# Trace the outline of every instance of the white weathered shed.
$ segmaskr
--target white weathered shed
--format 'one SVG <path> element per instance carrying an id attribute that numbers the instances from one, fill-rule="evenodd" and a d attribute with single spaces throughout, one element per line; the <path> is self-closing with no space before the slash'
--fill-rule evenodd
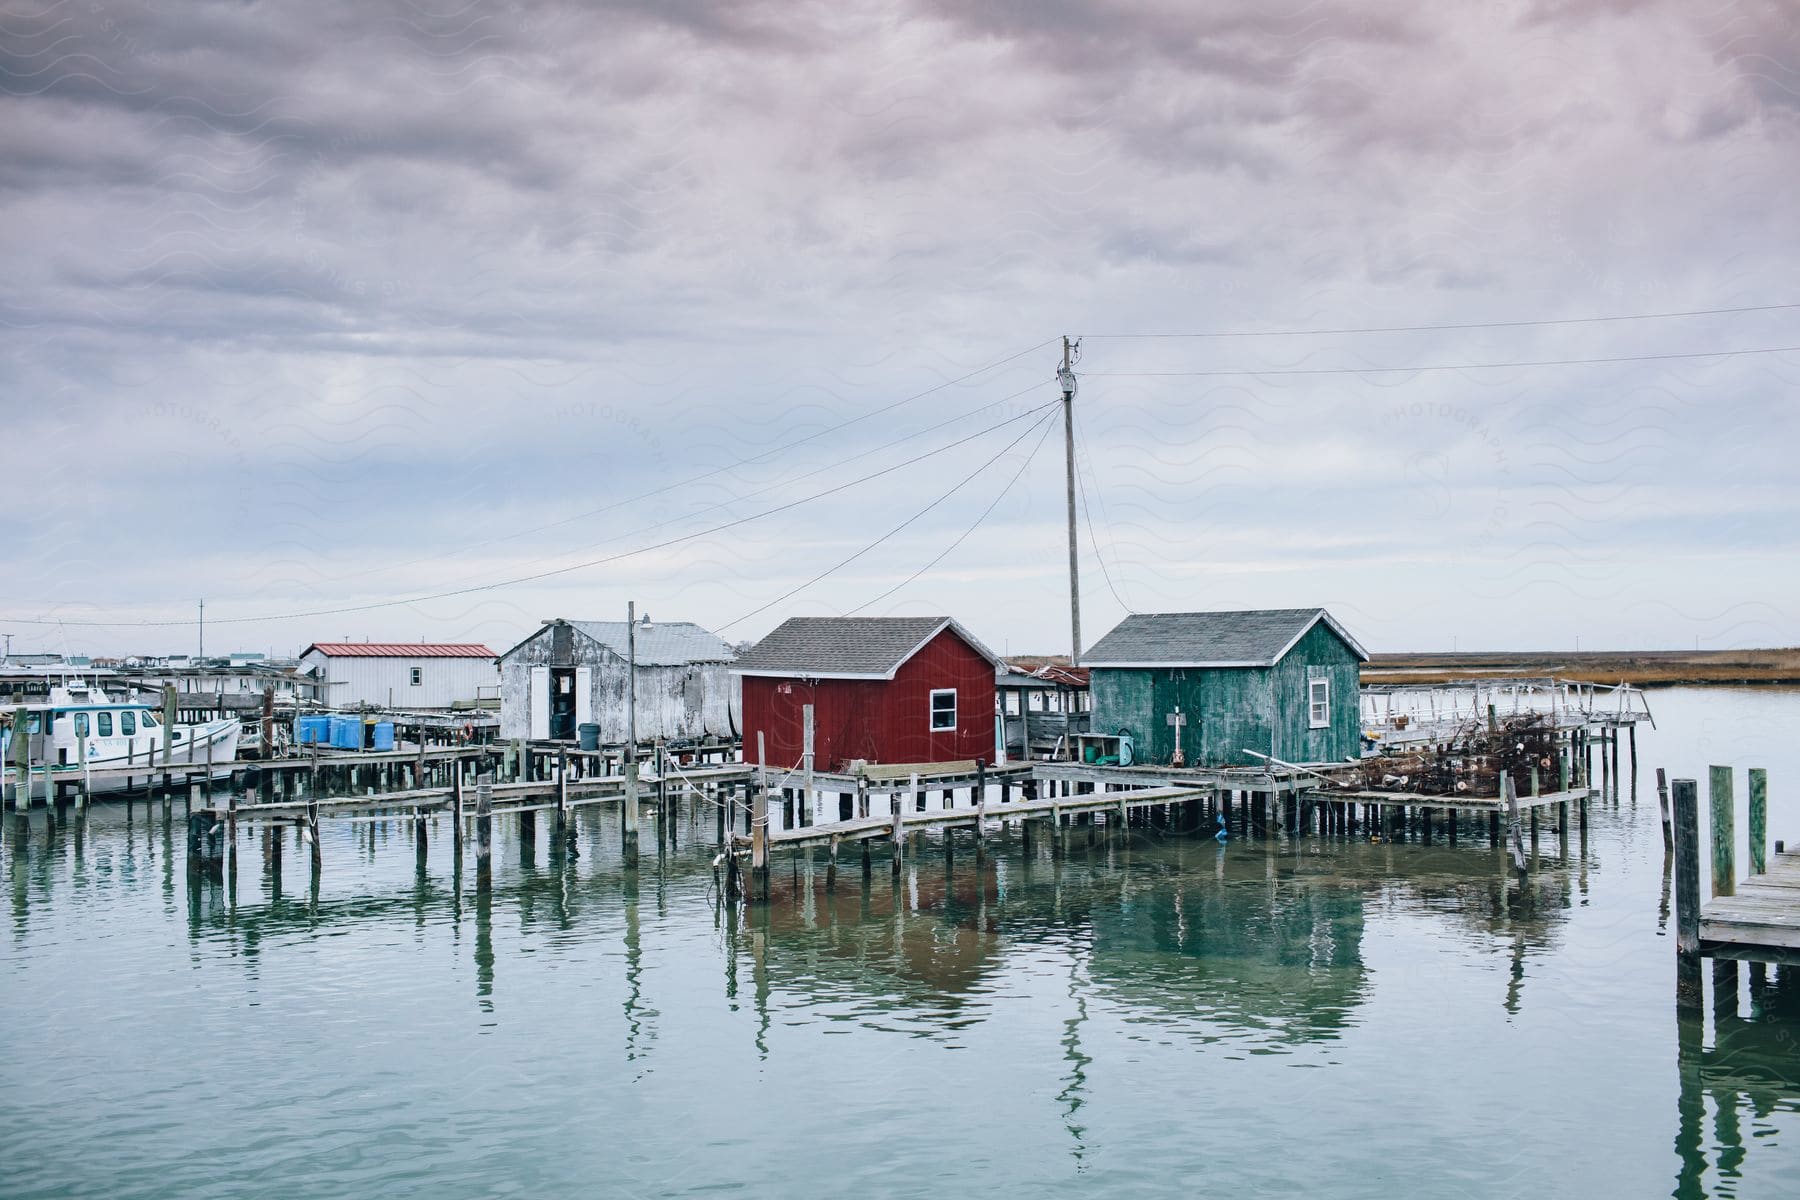
<path id="1" fill-rule="evenodd" d="M 623 621 L 572 621 L 559 619 L 545 622 L 541 628 L 500 656 L 501 737 L 574 740 L 581 724 L 598 724 L 601 743 L 622 743 L 627 738 L 628 623 Z M 673 740 L 736 736 L 741 724 L 737 682 L 728 672 L 736 653 L 722 638 L 690 622 L 651 622 L 646 616 L 636 626 L 636 724 L 639 738 Z"/>
<path id="2" fill-rule="evenodd" d="M 326 704 L 338 708 L 371 707 L 402 710 L 447 709 L 457 704 L 492 699 L 499 683 L 494 651 L 482 644 L 456 643 L 313 643 L 300 657 L 301 669 L 322 680 L 321 697 Z"/>

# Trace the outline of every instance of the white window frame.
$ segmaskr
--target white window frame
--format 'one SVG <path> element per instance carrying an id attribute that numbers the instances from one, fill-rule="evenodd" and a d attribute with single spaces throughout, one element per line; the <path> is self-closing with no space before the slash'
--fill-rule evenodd
<path id="1" fill-rule="evenodd" d="M 955 732 L 958 727 L 959 714 L 958 710 L 957 689 L 932 689 L 929 694 L 928 715 L 929 732 Z M 951 699 L 951 705 L 949 710 L 950 724 L 946 726 L 938 724 L 938 716 L 937 697 L 948 695 Z"/>
<path id="2" fill-rule="evenodd" d="M 416 666 L 410 667 L 410 686 L 422 686 L 422 667 Z"/>
<path id="3" fill-rule="evenodd" d="M 1330 710 L 1330 678 L 1314 678 L 1307 681 L 1307 695 L 1309 715 L 1309 729 L 1323 729 L 1331 727 Z M 1316 689 L 1323 689 L 1323 699 L 1315 699 Z"/>

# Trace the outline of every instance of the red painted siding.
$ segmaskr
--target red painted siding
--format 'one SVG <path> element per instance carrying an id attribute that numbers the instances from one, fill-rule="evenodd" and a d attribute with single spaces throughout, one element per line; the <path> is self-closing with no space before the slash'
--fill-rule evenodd
<path id="1" fill-rule="evenodd" d="M 991 663 L 947 628 L 904 664 L 892 680 L 805 680 L 742 676 L 745 760 L 756 762 L 758 732 L 763 733 L 770 769 L 784 771 L 799 763 L 803 749 L 803 706 L 811 702 L 815 710 L 815 761 L 819 770 L 840 771 L 856 758 L 878 763 L 939 762 L 994 757 L 995 674 Z M 930 691 L 953 687 L 958 692 L 957 727 L 954 731 L 930 731 Z"/>

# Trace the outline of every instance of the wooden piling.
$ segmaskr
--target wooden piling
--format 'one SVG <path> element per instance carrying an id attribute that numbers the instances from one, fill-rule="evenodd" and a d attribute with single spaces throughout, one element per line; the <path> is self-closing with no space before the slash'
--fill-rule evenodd
<path id="1" fill-rule="evenodd" d="M 834 834 L 830 839 L 828 846 L 828 856 L 826 880 L 826 889 L 828 893 L 835 891 L 837 879 L 837 863 L 840 838 Z"/>
<path id="2" fill-rule="evenodd" d="M 428 854 L 428 842 L 427 819 L 425 811 L 422 807 L 415 807 L 414 815 L 415 848 L 417 865 L 422 869 L 426 865 Z"/>
<path id="3" fill-rule="evenodd" d="M 891 796 L 891 809 L 892 873 L 896 880 L 902 875 L 904 847 L 903 811 L 899 795 L 896 793 Z"/>
<path id="4" fill-rule="evenodd" d="M 1671 820 L 1670 799 L 1665 768 L 1657 767 L 1656 774 L 1658 799 L 1661 825 L 1666 852 L 1674 849 L 1675 842 Z"/>
<path id="5" fill-rule="evenodd" d="M 802 707 L 803 771 L 803 780 L 796 813 L 796 827 L 803 827 L 811 823 L 811 813 L 815 783 L 815 724 L 814 707 L 810 702 Z"/>
<path id="6" fill-rule="evenodd" d="M 1677 960 L 1677 999 L 1679 1007 L 1698 1008 L 1702 1005 L 1702 986 L 1699 962 L 1699 931 L 1700 919 L 1697 781 L 1676 779 L 1672 785 Z"/>
<path id="7" fill-rule="evenodd" d="M 13 782 L 13 803 L 16 810 L 27 813 L 30 808 L 30 789 L 28 716 L 27 709 L 15 708 L 12 728 L 13 734 L 10 744 L 14 763 Z"/>
<path id="8" fill-rule="evenodd" d="M 768 791 L 766 786 L 754 786 L 751 817 L 752 899 L 762 903 L 769 899 L 768 828 Z M 759 732 L 759 750 L 763 735 Z"/>
<path id="9" fill-rule="evenodd" d="M 1516 787 L 1508 773 L 1503 771 L 1500 775 L 1500 788 L 1507 807 L 1507 827 L 1509 851 L 1514 869 L 1523 878 L 1528 870 L 1528 862 L 1525 855 Z"/>
<path id="10" fill-rule="evenodd" d="M 1735 895 L 1735 877 L 1734 856 L 1735 820 L 1732 772 L 1729 766 L 1714 765 L 1709 768 L 1709 822 L 1711 841 L 1711 893 L 1714 897 Z"/>
<path id="11" fill-rule="evenodd" d="M 1749 869 L 1752 874 L 1763 874 L 1767 872 L 1766 857 L 1766 843 L 1767 773 L 1765 768 L 1751 768 L 1748 773 L 1748 829 Z"/>
<path id="12" fill-rule="evenodd" d="M 1638 760 L 1635 731 L 1635 722 L 1628 727 L 1629 767 L 1630 776 L 1629 783 L 1629 792 L 1635 805 L 1637 796 Z"/>
<path id="13" fill-rule="evenodd" d="M 493 773 L 485 772 L 478 776 L 476 792 L 476 838 L 478 887 L 484 890 L 491 885 L 492 831 L 492 795 Z"/>
<path id="14" fill-rule="evenodd" d="M 306 811 L 307 830 L 310 843 L 310 865 L 315 881 L 322 871 L 322 853 L 317 800 L 316 796 L 309 796 Z"/>
<path id="15" fill-rule="evenodd" d="M 622 810 L 622 829 L 623 851 L 626 863 L 635 865 L 638 855 L 639 827 L 639 780 L 635 745 L 627 744 L 625 752 L 624 772 L 625 776 Z"/>
<path id="16" fill-rule="evenodd" d="M 453 851 L 456 857 L 460 858 L 462 850 L 463 824 L 464 816 L 463 779 L 462 762 L 458 760 L 451 765 L 451 799 Z"/>
<path id="17" fill-rule="evenodd" d="M 975 787 L 975 839 L 978 864 L 983 861 L 985 854 L 985 826 L 987 814 L 986 789 L 986 758 L 977 758 L 977 781 Z"/>

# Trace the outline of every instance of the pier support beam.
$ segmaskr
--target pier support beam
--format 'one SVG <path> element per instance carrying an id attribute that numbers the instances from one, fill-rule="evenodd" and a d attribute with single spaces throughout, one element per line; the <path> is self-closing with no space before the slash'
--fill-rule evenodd
<path id="1" fill-rule="evenodd" d="M 1679 1008 L 1699 1010 L 1704 1002 L 1699 951 L 1700 899 L 1699 890 L 1699 852 L 1697 782 L 1678 779 L 1672 782 L 1675 861 L 1674 865 L 1677 967 L 1677 1003 Z"/>
<path id="2" fill-rule="evenodd" d="M 492 888 L 492 797 L 493 773 L 482 773 L 477 781 L 476 816 L 477 889 L 484 892 Z"/>

